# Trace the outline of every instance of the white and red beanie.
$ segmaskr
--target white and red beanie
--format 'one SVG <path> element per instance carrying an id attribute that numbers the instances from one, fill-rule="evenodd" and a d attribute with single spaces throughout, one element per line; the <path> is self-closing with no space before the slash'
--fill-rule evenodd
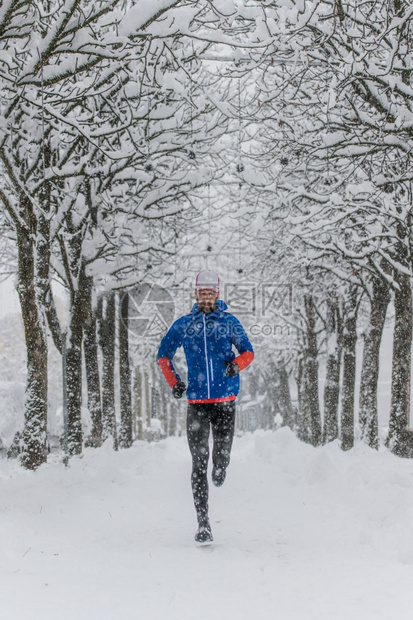
<path id="1" fill-rule="evenodd" d="M 211 290 L 217 293 L 219 293 L 220 284 L 220 280 L 217 274 L 211 271 L 205 270 L 199 273 L 196 278 L 196 282 L 195 289 L 196 291 L 205 290 Z"/>

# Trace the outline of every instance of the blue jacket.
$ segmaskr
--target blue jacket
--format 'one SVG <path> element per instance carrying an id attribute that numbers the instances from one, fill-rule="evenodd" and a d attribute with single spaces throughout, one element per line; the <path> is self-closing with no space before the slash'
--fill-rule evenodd
<path id="1" fill-rule="evenodd" d="M 217 300 L 216 310 L 210 314 L 201 313 L 195 303 L 193 307 L 191 313 L 176 320 L 162 339 L 158 353 L 158 360 L 162 361 L 168 358 L 171 370 L 177 381 L 181 379 L 173 367 L 172 360 L 178 347 L 183 346 L 188 368 L 188 378 L 187 397 L 189 402 L 214 402 L 228 400 L 234 400 L 239 391 L 239 376 L 231 377 L 225 376 L 226 370 L 225 362 L 234 360 L 236 356 L 233 350 L 233 344 L 240 355 L 237 359 L 241 359 L 243 353 L 250 352 L 248 359 L 245 363 L 239 363 L 241 369 L 248 365 L 253 356 L 253 348 L 242 326 L 236 317 L 226 311 L 227 305 L 221 300 Z M 164 374 L 171 386 L 174 380 L 169 381 L 166 373 Z"/>

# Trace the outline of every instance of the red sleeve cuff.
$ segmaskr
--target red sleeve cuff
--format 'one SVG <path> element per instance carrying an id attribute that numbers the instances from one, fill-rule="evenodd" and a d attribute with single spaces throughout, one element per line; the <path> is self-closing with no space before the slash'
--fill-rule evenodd
<path id="1" fill-rule="evenodd" d="M 245 351 L 233 360 L 239 367 L 241 371 L 242 370 L 244 369 L 253 361 L 254 357 L 254 353 L 251 351 Z"/>
<path id="2" fill-rule="evenodd" d="M 161 357 L 158 361 L 162 372 L 168 384 L 172 388 L 178 380 L 174 373 L 171 366 L 170 359 L 167 357 Z"/>

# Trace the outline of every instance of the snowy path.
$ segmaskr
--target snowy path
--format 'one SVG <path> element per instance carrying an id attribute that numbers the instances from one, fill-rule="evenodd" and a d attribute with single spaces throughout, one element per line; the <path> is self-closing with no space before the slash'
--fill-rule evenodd
<path id="1" fill-rule="evenodd" d="M 88 450 L 82 459 L 74 459 L 68 469 L 53 461 L 34 473 L 23 471 L 16 463 L 0 462 L 1 510 L 0 612 L 2 620 L 292 620 L 379 620 L 413 616 L 413 462 L 397 459 L 385 451 L 376 454 L 362 446 L 345 455 L 334 445 L 316 450 L 297 441 L 286 428 L 276 433 L 261 432 L 236 439 L 227 481 L 221 489 L 211 488 L 210 511 L 215 543 L 212 547 L 198 548 L 192 541 L 196 525 L 189 484 L 190 460 L 185 438 L 168 440 L 159 444 L 138 444 L 128 451 L 115 453 L 106 447 L 99 451 Z"/>

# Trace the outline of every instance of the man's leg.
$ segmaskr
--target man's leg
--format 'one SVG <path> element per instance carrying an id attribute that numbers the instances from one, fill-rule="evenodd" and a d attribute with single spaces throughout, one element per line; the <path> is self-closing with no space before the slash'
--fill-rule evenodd
<path id="1" fill-rule="evenodd" d="M 214 404 L 213 416 L 211 418 L 213 438 L 213 445 L 212 460 L 213 464 L 212 479 L 213 483 L 217 486 L 221 486 L 224 482 L 226 474 L 226 469 L 229 463 L 235 428 L 235 401 L 226 401 L 226 402 Z"/>
<path id="2" fill-rule="evenodd" d="M 194 501 L 198 522 L 200 525 L 208 521 L 208 490 L 207 471 L 209 455 L 209 448 L 208 441 L 209 437 L 210 425 L 207 412 L 202 404 L 188 404 L 187 417 L 187 434 L 188 442 L 192 458 L 192 467 L 191 482 Z"/>

